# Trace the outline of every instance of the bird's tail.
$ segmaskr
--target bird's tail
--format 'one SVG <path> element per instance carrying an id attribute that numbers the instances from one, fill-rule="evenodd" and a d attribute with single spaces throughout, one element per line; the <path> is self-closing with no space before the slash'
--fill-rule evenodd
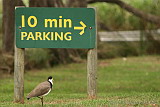
<path id="1" fill-rule="evenodd" d="M 25 98 L 27 98 L 28 101 L 31 97 L 29 95 Z"/>
<path id="2" fill-rule="evenodd" d="M 29 100 L 32 96 L 29 94 L 31 93 L 29 93 L 26 98 Z"/>

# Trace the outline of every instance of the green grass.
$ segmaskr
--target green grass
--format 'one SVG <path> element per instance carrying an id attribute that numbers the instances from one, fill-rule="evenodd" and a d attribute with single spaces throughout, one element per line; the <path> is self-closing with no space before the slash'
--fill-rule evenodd
<path id="1" fill-rule="evenodd" d="M 85 63 L 81 64 L 75 64 L 61 65 L 54 68 L 39 70 L 26 71 L 25 76 L 25 89 L 24 87 L 25 96 L 40 82 L 45 81 L 48 76 L 52 75 L 54 79 L 54 84 L 52 92 L 44 98 L 45 102 L 45 107 L 107 107 L 156 107 L 160 106 L 160 66 L 160 56 L 144 56 L 140 57 L 131 57 L 124 61 L 120 58 L 109 60 L 103 60 L 99 61 L 98 66 L 98 94 L 97 99 L 92 100 L 87 98 L 86 90 L 87 86 L 86 81 L 86 67 Z M 17 104 L 13 102 L 13 76 L 7 75 L 2 74 L 0 81 L 0 106 L 5 107 L 30 107 L 31 105 L 37 107 L 41 106 L 40 100 L 37 98 L 30 99 L 29 101 L 25 99 L 25 104 Z"/>

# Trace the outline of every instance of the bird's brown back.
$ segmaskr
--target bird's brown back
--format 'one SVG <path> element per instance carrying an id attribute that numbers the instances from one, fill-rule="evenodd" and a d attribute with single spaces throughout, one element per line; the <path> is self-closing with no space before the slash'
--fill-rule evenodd
<path id="1" fill-rule="evenodd" d="M 50 84 L 48 81 L 44 81 L 46 82 L 43 82 L 38 85 L 28 94 L 27 98 L 29 98 L 41 96 L 45 94 L 51 89 Z"/>

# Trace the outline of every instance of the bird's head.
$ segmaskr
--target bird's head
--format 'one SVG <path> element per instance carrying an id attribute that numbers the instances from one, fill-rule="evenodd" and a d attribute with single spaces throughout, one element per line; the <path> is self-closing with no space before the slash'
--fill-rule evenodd
<path id="1" fill-rule="evenodd" d="M 48 77 L 48 81 L 50 81 L 53 85 L 53 80 L 52 76 L 50 76 Z"/>

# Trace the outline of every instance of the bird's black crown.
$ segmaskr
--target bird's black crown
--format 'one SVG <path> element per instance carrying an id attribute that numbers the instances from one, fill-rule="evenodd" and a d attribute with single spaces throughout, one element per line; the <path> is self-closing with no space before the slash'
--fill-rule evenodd
<path id="1" fill-rule="evenodd" d="M 49 75 L 48 80 L 53 78 L 51 77 L 53 76 L 50 76 Z"/>

